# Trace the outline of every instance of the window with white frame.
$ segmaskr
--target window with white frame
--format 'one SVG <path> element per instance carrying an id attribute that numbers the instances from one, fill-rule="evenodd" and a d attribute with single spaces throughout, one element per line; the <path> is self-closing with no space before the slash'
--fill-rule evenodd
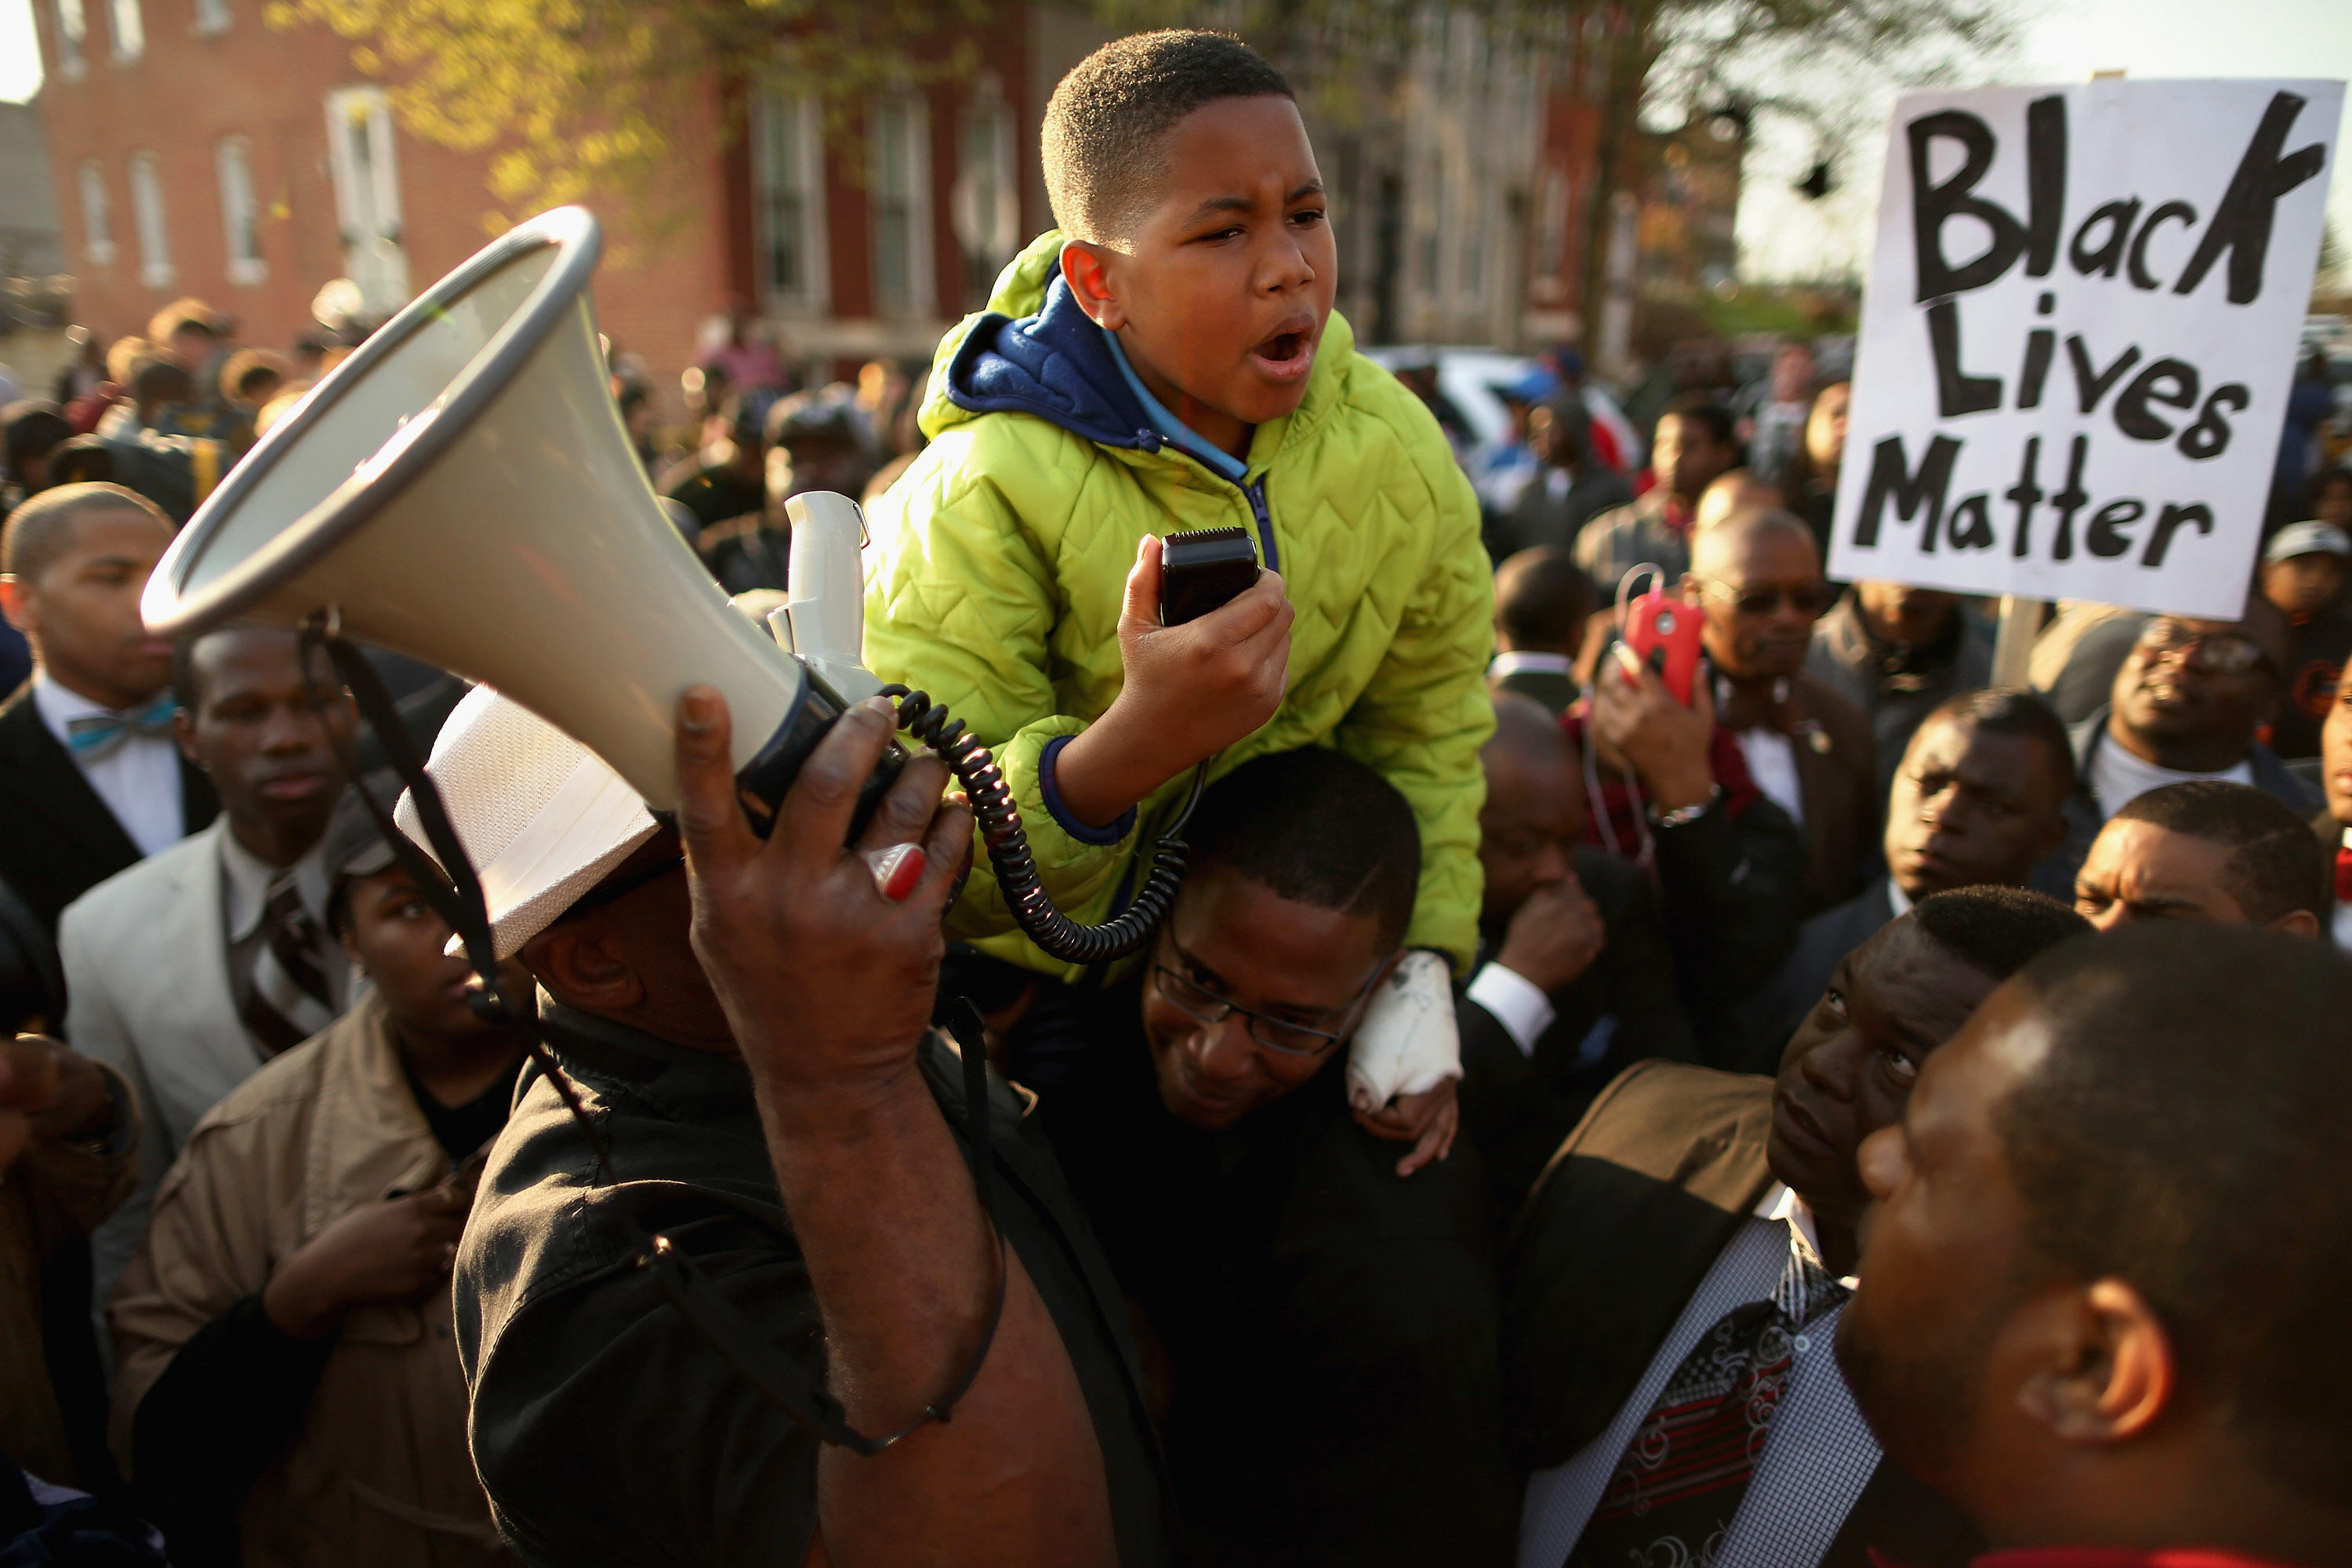
<path id="1" fill-rule="evenodd" d="M 60 75 L 68 79 L 79 78 L 85 70 L 85 54 L 88 26 L 84 0 L 53 0 Z"/>
<path id="2" fill-rule="evenodd" d="M 155 157 L 152 153 L 141 152 L 130 155 L 129 172 L 133 217 L 140 251 L 141 281 L 149 288 L 171 287 L 175 275 L 170 256 L 163 193 Z"/>
<path id="3" fill-rule="evenodd" d="M 108 266 L 115 259 L 116 247 L 112 237 L 108 192 L 101 164 L 90 160 L 79 166 L 78 180 L 85 241 L 85 253 L 94 265 Z"/>
<path id="4" fill-rule="evenodd" d="M 950 205 L 970 303 L 985 301 L 998 273 L 1020 247 L 1019 195 L 1013 118 L 993 77 L 983 78 L 973 100 L 965 109 L 959 151 L 959 171 Z"/>
<path id="5" fill-rule="evenodd" d="M 933 308 L 927 109 L 919 97 L 879 100 L 871 106 L 867 118 L 869 157 L 868 199 L 875 303 L 877 315 L 927 316 Z"/>
<path id="6" fill-rule="evenodd" d="M 267 278 L 268 267 L 260 254 L 257 231 L 258 216 L 248 145 L 243 137 L 231 136 L 215 143 L 215 171 L 224 230 L 227 278 L 232 283 L 248 286 Z"/>
<path id="7" fill-rule="evenodd" d="M 763 94 L 754 103 L 752 150 L 756 235 L 761 281 L 768 310 L 787 313 L 820 313 L 826 308 L 829 297 L 821 110 L 815 99 Z"/>
<path id="8" fill-rule="evenodd" d="M 109 21 L 112 35 L 112 59 L 125 63 L 138 59 L 143 53 L 145 40 L 141 0 L 109 0 Z"/>
<path id="9" fill-rule="evenodd" d="M 388 100 L 383 88 L 372 84 L 331 90 L 325 103 L 331 173 L 335 193 L 346 278 L 357 285 L 371 314 L 388 315 L 408 301 L 410 291 L 403 232 L 395 134 Z"/>
<path id="10" fill-rule="evenodd" d="M 233 20 L 228 0 L 195 0 L 195 17 L 193 30 L 199 36 L 214 36 L 229 30 Z"/>

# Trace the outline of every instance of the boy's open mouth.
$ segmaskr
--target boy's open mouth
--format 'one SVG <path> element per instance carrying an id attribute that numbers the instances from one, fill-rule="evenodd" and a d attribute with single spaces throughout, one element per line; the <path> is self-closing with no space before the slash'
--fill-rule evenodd
<path id="1" fill-rule="evenodd" d="M 1311 367 L 1313 356 L 1313 338 L 1311 325 L 1291 324 L 1262 340 L 1251 349 L 1251 355 L 1261 374 L 1276 380 L 1289 380 L 1303 377 Z"/>

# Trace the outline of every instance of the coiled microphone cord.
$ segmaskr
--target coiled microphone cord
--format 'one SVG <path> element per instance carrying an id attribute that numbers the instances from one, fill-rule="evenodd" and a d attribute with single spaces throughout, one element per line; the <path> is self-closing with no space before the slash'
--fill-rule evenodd
<path id="1" fill-rule="evenodd" d="M 1157 843 L 1143 885 L 1126 911 L 1100 926 L 1087 926 L 1071 920 L 1055 906 L 1044 889 L 1012 792 L 992 752 L 926 693 L 890 683 L 879 694 L 898 700 L 898 723 L 945 763 L 966 791 L 1000 889 L 1017 925 L 1044 952 L 1066 963 L 1091 964 L 1130 954 L 1144 946 L 1171 908 L 1189 853 L 1181 834 L 1202 795 L 1209 762 L 1198 765 L 1182 812 Z"/>

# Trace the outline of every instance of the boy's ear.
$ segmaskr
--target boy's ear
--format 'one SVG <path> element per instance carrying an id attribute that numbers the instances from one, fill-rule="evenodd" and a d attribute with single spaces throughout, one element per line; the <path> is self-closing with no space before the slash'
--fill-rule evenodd
<path id="1" fill-rule="evenodd" d="M 1066 240 L 1058 258 L 1062 273 L 1078 304 L 1088 317 L 1106 331 L 1118 331 L 1127 321 L 1126 312 L 1118 299 L 1110 269 L 1110 251 L 1085 241 Z"/>

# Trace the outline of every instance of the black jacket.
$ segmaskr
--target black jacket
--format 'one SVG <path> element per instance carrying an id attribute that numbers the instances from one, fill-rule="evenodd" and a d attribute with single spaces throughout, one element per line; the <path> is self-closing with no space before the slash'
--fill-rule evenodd
<path id="1" fill-rule="evenodd" d="M 1793 1031 L 1820 999 L 1839 963 L 1895 919 L 1889 878 L 1881 876 L 1853 899 L 1807 920 L 1801 930 L 1797 944 L 1773 982 L 1756 1000 L 1753 1026 L 1746 1032 L 1747 1052 L 1738 1066 L 1741 1071 L 1776 1074 L 1783 1048 Z"/>
<path id="2" fill-rule="evenodd" d="M 1513 1215 L 1544 1166 L 1602 1088 L 1635 1061 L 1656 1058 L 1692 1060 L 1694 1041 L 1675 993 L 1675 977 L 1649 879 L 1641 869 L 1600 850 L 1580 849 L 1573 859 L 1578 880 L 1601 910 L 1606 930 L 1605 947 L 1581 974 L 1549 997 L 1557 1016 L 1527 1054 L 1496 1017 L 1465 994 L 1456 1000 L 1464 1076 L 1458 1092 L 1465 1128 L 1483 1155 L 1502 1215 Z M 1482 965 L 1502 940 L 1497 931 L 1482 944 Z M 1599 1055 L 1583 1062 L 1588 1039 Z"/>
<path id="3" fill-rule="evenodd" d="M 1139 1023 L 1139 985 L 1129 982 L 1096 994 L 1097 1047 L 1064 1089 L 1042 1096 L 1038 1117 L 1144 1329 L 1147 1367 L 1165 1369 L 1164 1433 L 1177 1509 L 1192 1531 L 1198 1561 L 1226 1568 L 1476 1568 L 1512 1561 L 1519 1489 L 1501 1448 L 1491 1219 L 1479 1157 L 1467 1144 L 1407 1179 L 1394 1173 L 1404 1146 L 1366 1133 L 1349 1115 L 1339 1049 L 1304 1084 L 1218 1132 L 1192 1128 L 1166 1110 Z"/>
<path id="4" fill-rule="evenodd" d="M 53 933 L 64 908 L 89 888 L 140 861 L 142 853 L 43 721 L 27 680 L 0 706 L 0 877 Z M 190 834 L 208 825 L 218 811 L 218 800 L 205 776 L 183 758 L 180 768 L 184 826 Z"/>
<path id="5" fill-rule="evenodd" d="M 1507 1427 L 1516 1461 L 1528 1470 L 1559 1466 L 1608 1429 L 1713 1264 L 1774 1181 L 1766 1156 L 1771 1080 L 1664 1062 L 1639 1063 L 1605 1089 L 1537 1187 L 1505 1258 L 1503 1350 Z M 1864 1568 L 1870 1549 L 1913 1568 L 1966 1564 L 1980 1543 L 1951 1506 L 1902 1469 L 1883 1459 L 1822 1560 L 1825 1568 Z"/>

